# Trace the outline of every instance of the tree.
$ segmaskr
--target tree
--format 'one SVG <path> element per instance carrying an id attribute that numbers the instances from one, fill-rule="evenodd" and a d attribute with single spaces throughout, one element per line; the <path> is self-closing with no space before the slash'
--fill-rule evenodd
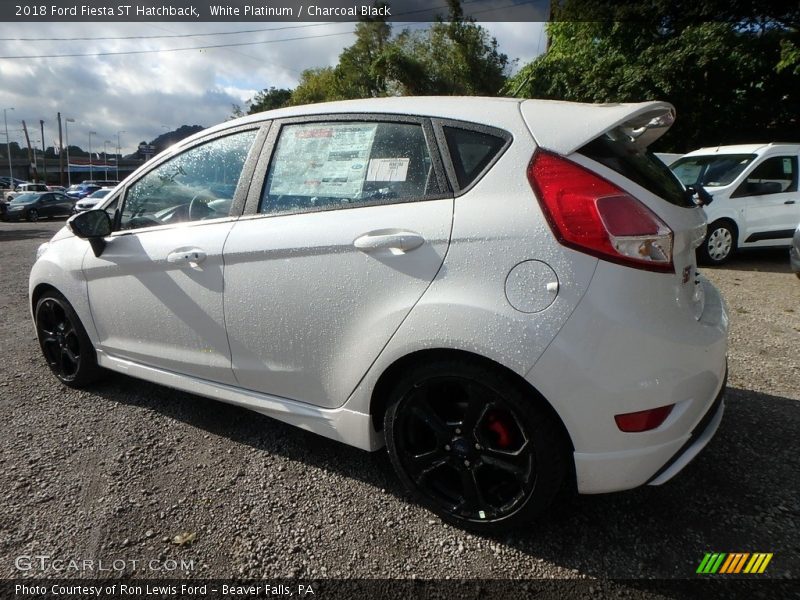
<path id="1" fill-rule="evenodd" d="M 403 95 L 496 95 L 504 84 L 510 64 L 507 56 L 499 51 L 497 41 L 482 27 L 462 14 L 460 0 L 449 0 L 450 11 L 447 22 L 440 21 L 423 31 L 412 32 L 408 28 L 393 36 L 391 25 L 380 18 L 363 20 L 356 25 L 356 42 L 341 52 L 337 66 L 305 71 L 290 100 L 292 105 L 333 100 Z"/>
<path id="2" fill-rule="evenodd" d="M 248 110 L 248 114 L 252 114 L 265 111 L 281 108 L 287 106 L 291 100 L 293 90 L 282 88 L 271 87 L 258 92 L 251 102 Z"/>
<path id="3" fill-rule="evenodd" d="M 754 16 L 740 7 L 742 17 L 705 22 L 692 13 L 674 15 L 656 0 L 641 5 L 624 7 L 642 12 L 625 14 L 623 21 L 576 22 L 568 11 L 560 17 L 566 19 L 548 24 L 549 51 L 524 67 L 503 89 L 508 95 L 590 102 L 635 102 L 653 99 L 668 100 L 676 106 L 678 117 L 676 124 L 657 144 L 660 149 L 683 152 L 703 146 L 742 142 L 800 138 L 797 114 L 800 107 L 800 77 L 785 47 L 791 33 L 780 20 Z M 567 8 L 573 9 L 581 3 L 567 3 Z M 777 71 L 785 63 L 784 72 Z"/>
<path id="4" fill-rule="evenodd" d="M 302 72 L 298 85 L 292 93 L 291 102 L 292 105 L 300 105 L 342 99 L 338 94 L 334 69 L 331 67 L 323 67 L 325 68 L 309 69 Z"/>

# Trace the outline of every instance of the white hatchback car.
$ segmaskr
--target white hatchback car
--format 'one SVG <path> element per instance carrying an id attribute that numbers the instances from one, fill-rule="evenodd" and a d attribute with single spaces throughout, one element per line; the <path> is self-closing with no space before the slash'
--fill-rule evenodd
<path id="1" fill-rule="evenodd" d="M 709 225 L 706 239 L 699 249 L 700 259 L 711 264 L 721 264 L 730 258 L 737 249 L 765 247 L 790 247 L 793 231 L 800 220 L 800 192 L 798 188 L 798 159 L 800 144 L 770 143 L 702 148 L 684 156 L 669 166 L 686 186 L 701 185 L 711 194 L 712 202 L 704 207 Z"/>
<path id="2" fill-rule="evenodd" d="M 479 531 L 495 531 L 528 522 L 567 483 L 587 494 L 663 483 L 680 471 L 709 441 L 721 421 L 726 374 L 727 312 L 718 291 L 695 271 L 695 251 L 705 232 L 704 216 L 666 166 L 645 149 L 672 124 L 674 109 L 667 103 L 588 105 L 549 101 L 473 98 L 386 98 L 280 109 L 225 123 L 180 142 L 127 178 L 99 208 L 76 215 L 40 252 L 30 277 L 30 304 L 42 350 L 54 374 L 67 385 L 86 385 L 104 368 L 242 406 L 368 451 L 386 445 L 399 477 L 419 501 L 450 522 Z"/>

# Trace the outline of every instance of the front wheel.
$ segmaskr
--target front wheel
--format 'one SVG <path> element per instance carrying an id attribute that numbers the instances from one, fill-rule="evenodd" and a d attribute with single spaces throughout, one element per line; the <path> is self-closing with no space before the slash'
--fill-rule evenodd
<path id="1" fill-rule="evenodd" d="M 390 459 L 400 479 L 417 500 L 449 523 L 480 533 L 494 533 L 527 524 L 550 504 L 565 478 L 569 453 L 559 425 L 529 389 L 480 361 L 454 360 L 413 368 L 395 387 L 383 422 Z"/>
<path id="2" fill-rule="evenodd" d="M 37 302 L 35 312 L 35 321 L 40 347 L 50 369 L 63 384 L 73 387 L 82 387 L 98 379 L 102 372 L 96 361 L 96 354 L 92 344 L 76 313 L 64 296 L 54 290 L 45 293 Z"/>
<path id="3" fill-rule="evenodd" d="M 716 221 L 708 226 L 707 234 L 702 246 L 699 249 L 700 259 L 707 264 L 717 265 L 722 264 L 728 260 L 735 253 L 736 243 L 736 232 L 734 227 L 729 223 L 725 221 Z"/>
<path id="4" fill-rule="evenodd" d="M 35 209 L 30 209 L 27 214 L 27 220 L 30 222 L 34 222 L 38 221 L 39 217 L 38 211 Z"/>

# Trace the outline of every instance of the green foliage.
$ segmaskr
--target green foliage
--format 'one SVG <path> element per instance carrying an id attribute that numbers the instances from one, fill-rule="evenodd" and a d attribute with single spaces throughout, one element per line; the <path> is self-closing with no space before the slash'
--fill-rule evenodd
<path id="1" fill-rule="evenodd" d="M 292 93 L 291 102 L 292 105 L 298 105 L 344 99 L 338 92 L 337 88 L 335 70 L 331 67 L 323 67 L 325 68 L 309 69 L 305 70 L 301 75 L 298 85 Z"/>
<path id="2" fill-rule="evenodd" d="M 363 20 L 356 25 L 356 42 L 341 52 L 337 66 L 305 71 L 289 102 L 294 105 L 342 99 L 365 98 L 401 95 L 496 95 L 504 84 L 509 66 L 508 56 L 499 52 L 497 41 L 481 26 L 464 18 L 458 0 L 450 0 L 450 22 L 438 22 L 423 31 L 404 30 L 393 36 L 391 25 L 380 18 Z"/>
<path id="3" fill-rule="evenodd" d="M 646 21 L 630 19 L 624 22 L 585 22 L 565 21 L 549 23 L 550 50 L 525 67 L 503 88 L 506 94 L 522 97 L 546 98 L 588 102 L 636 102 L 654 99 L 668 100 L 677 107 L 678 120 L 668 134 L 657 143 L 661 149 L 682 152 L 705 146 L 729 143 L 794 139 L 800 137 L 797 117 L 800 88 L 798 77 L 798 57 L 787 44 L 788 31 L 772 22 L 755 23 L 712 21 L 708 22 Z"/>
<path id="4" fill-rule="evenodd" d="M 251 102 L 248 112 L 250 114 L 281 108 L 289 105 L 292 95 L 292 90 L 283 88 L 277 88 L 273 86 L 257 93 Z"/>

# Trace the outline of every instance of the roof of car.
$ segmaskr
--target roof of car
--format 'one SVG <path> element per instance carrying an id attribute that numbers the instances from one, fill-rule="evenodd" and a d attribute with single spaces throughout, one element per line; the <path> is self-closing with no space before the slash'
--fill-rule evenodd
<path id="1" fill-rule="evenodd" d="M 715 154 L 755 154 L 766 151 L 773 148 L 796 152 L 800 152 L 800 144 L 796 143 L 780 142 L 774 142 L 770 143 L 758 143 L 748 144 L 730 145 L 711 147 L 704 147 L 686 154 L 685 156 L 693 156 Z"/>
<path id="2" fill-rule="evenodd" d="M 499 125 L 513 116 L 522 116 L 534 126 L 537 142 L 544 147 L 567 154 L 575 149 L 576 140 L 583 142 L 589 137 L 637 115 L 642 118 L 665 112 L 674 113 L 674 108 L 668 103 L 655 101 L 636 103 L 587 104 L 554 100 L 461 96 L 428 96 L 414 97 L 404 96 L 340 101 L 289 107 L 258 113 L 222 123 L 186 138 L 172 147 L 176 151 L 209 134 L 239 126 L 258 123 L 270 119 L 344 113 L 382 113 L 451 119 Z M 559 121 L 559 127 L 552 127 L 552 121 Z M 582 114 L 580 119 L 575 118 L 576 112 Z"/>

